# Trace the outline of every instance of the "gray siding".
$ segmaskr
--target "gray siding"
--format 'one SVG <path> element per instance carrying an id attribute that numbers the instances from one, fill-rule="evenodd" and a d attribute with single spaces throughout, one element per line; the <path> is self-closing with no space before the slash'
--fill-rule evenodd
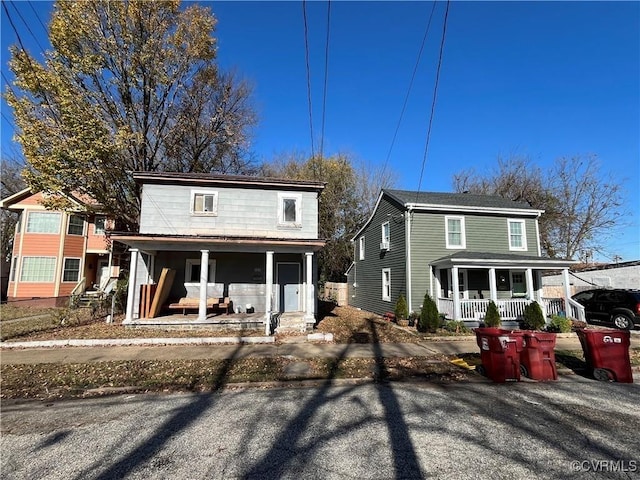
<path id="1" fill-rule="evenodd" d="M 350 280 L 351 286 L 355 281 L 356 285 L 349 301 L 351 305 L 379 314 L 394 310 L 397 299 L 402 292 L 406 297 L 406 271 L 405 262 L 406 254 L 404 217 L 402 207 L 391 201 L 385 196 L 381 201 L 371 221 L 361 235 L 365 235 L 365 260 L 359 260 L 359 237 L 355 239 L 356 248 L 355 257 L 355 263 L 350 274 Z M 391 301 L 382 301 L 382 272 L 384 268 L 391 268 Z M 382 224 L 388 221 L 390 226 L 390 249 L 384 253 L 379 247 L 382 239 Z"/>
<path id="2" fill-rule="evenodd" d="M 192 235 L 213 235 L 270 238 L 314 239 L 318 237 L 318 193 L 314 192 L 277 190 L 254 188 L 216 188 L 179 185 L 145 184 L 143 188 L 140 221 L 140 234 Z M 301 197 L 301 215 L 299 227 L 280 226 L 278 221 L 279 193 L 289 194 Z M 212 191 L 218 194 L 216 215 L 192 215 L 190 211 L 192 190 L 201 192 Z"/>

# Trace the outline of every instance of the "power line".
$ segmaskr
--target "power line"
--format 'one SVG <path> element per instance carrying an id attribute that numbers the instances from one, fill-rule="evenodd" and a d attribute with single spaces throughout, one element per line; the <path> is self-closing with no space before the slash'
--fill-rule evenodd
<path id="1" fill-rule="evenodd" d="M 48 34 L 48 30 L 40 18 L 39 14 L 37 12 L 33 6 L 31 1 L 26 2 L 28 3 L 31 9 L 35 15 L 38 21 L 42 27 L 45 33 Z"/>
<path id="2" fill-rule="evenodd" d="M 442 35 L 435 81 L 432 102 L 428 126 L 426 141 L 418 187 L 416 194 L 416 204 L 417 202 L 421 187 L 427 156 L 431 132 L 432 127 L 437 96 L 437 92 L 442 62 L 445 40 L 448 15 L 450 4 L 450 0 L 447 0 L 447 3 L 444 17 Z"/>
<path id="3" fill-rule="evenodd" d="M 325 68 L 324 85 L 323 94 L 322 117 L 321 133 L 320 154 L 321 159 L 323 156 L 324 134 L 325 130 L 326 98 L 327 94 L 328 72 L 329 48 L 330 26 L 331 0 L 328 0 L 327 21 L 326 33 L 325 56 Z"/>
<path id="4" fill-rule="evenodd" d="M 39 39 L 37 38 L 31 29 L 29 25 L 25 20 L 21 13 L 16 6 L 12 2 L 12 5 L 15 11 L 18 15 L 27 29 L 28 31 L 35 40 L 37 44 L 40 48 L 43 53 L 44 53 L 45 49 L 40 43 Z"/>
<path id="5" fill-rule="evenodd" d="M 309 115 L 309 119 L 311 142 L 311 153 L 313 158 L 315 154 L 312 112 L 311 80 L 310 75 L 309 50 L 308 39 L 308 30 L 306 10 L 306 0 L 302 0 L 302 4 L 304 27 L 305 56 L 306 62 L 307 88 L 308 99 Z"/>
<path id="6" fill-rule="evenodd" d="M 430 27 L 437 2 L 434 1 L 427 25 L 417 57 L 411 78 L 403 104 L 398 122 L 396 126 L 389 150 L 382 168 L 382 175 L 384 175 L 393 149 L 406 108 L 410 94 L 419 65 Z"/>

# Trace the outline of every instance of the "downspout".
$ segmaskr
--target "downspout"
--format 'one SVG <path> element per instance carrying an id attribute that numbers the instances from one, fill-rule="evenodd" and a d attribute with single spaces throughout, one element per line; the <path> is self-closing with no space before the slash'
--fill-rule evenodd
<path id="1" fill-rule="evenodd" d="M 412 298 L 411 253 L 411 222 L 412 206 L 407 206 L 407 210 L 405 213 L 405 250 L 406 256 L 405 260 L 406 270 L 406 297 L 409 313 L 413 312 L 412 302 Z"/>

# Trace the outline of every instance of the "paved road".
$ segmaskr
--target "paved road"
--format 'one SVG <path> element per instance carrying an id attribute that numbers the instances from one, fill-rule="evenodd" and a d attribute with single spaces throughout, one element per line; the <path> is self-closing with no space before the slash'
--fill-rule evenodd
<path id="1" fill-rule="evenodd" d="M 223 389 L 211 394 L 132 395 L 44 404 L 40 402 L 4 402 L 2 408 L 1 465 L 3 479 L 140 479 L 159 478 L 192 479 L 385 479 L 400 478 L 475 479 L 640 478 L 640 387 L 636 384 L 605 384 L 574 376 L 566 376 L 553 383 L 526 382 L 498 385 L 483 381 L 440 385 L 407 383 L 344 385 L 322 384 L 315 388 L 247 389 Z"/>

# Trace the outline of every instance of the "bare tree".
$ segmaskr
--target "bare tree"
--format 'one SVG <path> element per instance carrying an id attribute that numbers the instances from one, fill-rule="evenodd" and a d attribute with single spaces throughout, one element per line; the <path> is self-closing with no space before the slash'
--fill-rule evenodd
<path id="1" fill-rule="evenodd" d="M 13 157 L 3 157 L 1 161 L 1 165 L 0 198 L 4 199 L 16 193 L 25 188 L 25 183 L 22 178 L 21 172 L 24 167 L 21 161 Z M 17 214 L 3 209 L 0 212 L 0 260 L 9 262 L 12 252 L 15 227 L 18 218 Z"/>
<path id="2" fill-rule="evenodd" d="M 580 250 L 600 251 L 602 244 L 613 227 L 619 225 L 623 216 L 622 187 L 609 176 L 605 176 L 600 170 L 599 162 L 595 156 L 558 158 L 549 170 L 544 171 L 528 157 L 513 157 L 506 159 L 498 158 L 497 169 L 485 175 L 479 174 L 472 169 L 459 172 L 452 177 L 455 191 L 496 195 L 516 201 L 527 202 L 531 207 L 546 211 L 539 220 L 541 246 L 544 254 L 550 257 L 574 258 Z"/>

